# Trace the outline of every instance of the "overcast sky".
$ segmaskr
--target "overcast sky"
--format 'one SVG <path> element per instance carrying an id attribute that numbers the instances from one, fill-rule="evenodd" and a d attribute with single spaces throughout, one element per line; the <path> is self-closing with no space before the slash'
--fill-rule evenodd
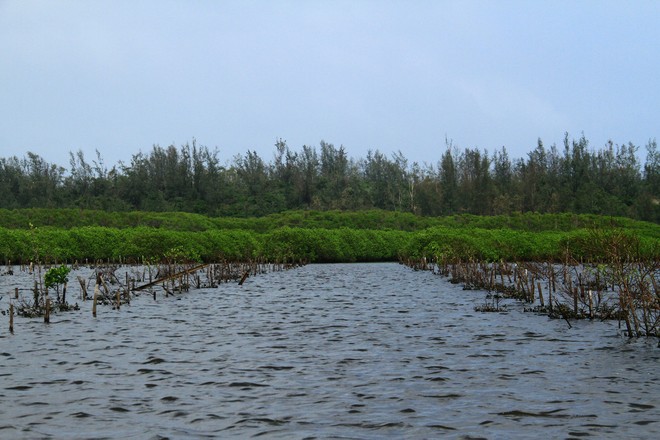
<path id="1" fill-rule="evenodd" d="M 294 150 L 323 141 L 344 146 L 352 158 L 365 157 L 369 148 L 390 155 L 399 150 L 411 161 L 436 163 L 445 149 L 445 137 L 459 147 L 495 150 L 505 145 L 512 158 L 525 157 L 540 137 L 546 145 L 561 144 L 565 132 L 578 139 L 583 132 L 593 148 L 602 148 L 607 140 L 638 145 L 643 158 L 647 141 L 660 135 L 660 1 L 463 1 L 273 1 L 138 1 L 0 0 L 0 157 L 23 156 L 29 151 L 68 168 L 69 152 L 82 150 L 90 161 L 98 148 L 107 165 L 130 161 L 132 154 L 150 151 L 154 144 L 179 146 L 195 139 L 201 145 L 218 149 L 223 162 L 252 149 L 269 162 L 280 137 Z"/>

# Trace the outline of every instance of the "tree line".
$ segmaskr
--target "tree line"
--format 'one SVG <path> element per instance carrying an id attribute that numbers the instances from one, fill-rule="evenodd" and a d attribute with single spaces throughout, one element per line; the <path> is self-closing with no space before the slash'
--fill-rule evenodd
<path id="1" fill-rule="evenodd" d="M 655 139 L 645 145 L 646 157 L 642 163 L 639 146 L 609 142 L 601 148 L 591 148 L 586 138 L 571 139 L 567 133 L 560 148 L 555 144 L 547 148 L 539 138 L 536 147 L 523 158 L 510 158 L 505 147 L 491 153 L 477 148 L 459 148 L 448 140 L 436 163 L 411 163 L 400 151 L 389 156 L 371 149 L 364 158 L 350 158 L 345 148 L 321 141 L 319 147 L 306 146 L 294 151 L 281 139 L 277 140 L 273 157 L 268 161 L 253 151 L 222 161 L 218 150 L 198 145 L 195 140 L 180 147 L 154 145 L 150 152 L 133 154 L 128 163 L 121 162 L 107 168 L 99 151 L 90 162 L 81 151 L 69 154 L 69 168 L 49 162 L 29 151 L 25 157 L 0 158 L 0 208 L 75 208 L 111 211 L 182 211 L 218 217 L 258 217 L 289 210 L 337 210 L 352 211 L 374 209 L 411 213 L 424 216 L 444 216 L 457 214 L 498 215 L 520 212 L 559 213 L 566 212 L 621 216 L 660 223 L 660 155 Z"/>

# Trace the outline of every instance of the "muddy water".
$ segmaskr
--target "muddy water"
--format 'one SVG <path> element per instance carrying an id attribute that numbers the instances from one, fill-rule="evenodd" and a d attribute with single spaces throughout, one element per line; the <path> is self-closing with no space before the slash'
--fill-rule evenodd
<path id="1" fill-rule="evenodd" d="M 0 316 L 0 438 L 283 438 L 492 438 L 658 438 L 660 434 L 660 351 L 655 340 L 629 341 L 619 335 L 617 323 L 576 322 L 570 330 L 565 322 L 522 312 L 514 302 L 506 313 L 480 313 L 473 310 L 484 301 L 484 293 L 467 291 L 429 273 L 415 272 L 395 264 L 356 264 L 348 265 L 316 265 L 249 278 L 243 286 L 229 284 L 156 300 L 146 293 L 118 311 L 104 305 L 94 320 L 89 301 L 78 312 L 53 315 L 49 326 L 40 320 L 16 319 L 14 336 L 8 333 L 8 316 Z M 3 311 L 7 309 L 8 293 L 24 274 L 0 278 Z"/>

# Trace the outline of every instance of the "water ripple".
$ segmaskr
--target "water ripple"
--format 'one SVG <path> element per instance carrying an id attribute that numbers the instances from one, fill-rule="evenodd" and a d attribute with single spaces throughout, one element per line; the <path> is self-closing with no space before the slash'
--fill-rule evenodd
<path id="1" fill-rule="evenodd" d="M 541 432 L 548 438 L 655 438 L 660 436 L 660 389 L 657 367 L 660 355 L 653 341 L 627 341 L 619 338 L 616 323 L 579 321 L 570 330 L 563 321 L 525 313 L 515 302 L 507 303 L 507 314 L 474 313 L 474 305 L 483 301 L 483 293 L 463 290 L 439 277 L 389 264 L 317 265 L 251 278 L 242 286 L 231 283 L 168 297 L 145 294 L 118 310 L 100 306 L 97 319 L 91 318 L 91 302 L 83 302 L 79 311 L 57 316 L 49 326 L 38 320 L 15 319 L 15 334 L 0 333 L 0 438 L 250 438 L 530 438 Z M 2 292 L 31 284 L 31 277 L 15 269 L 16 276 L 2 278 Z"/>

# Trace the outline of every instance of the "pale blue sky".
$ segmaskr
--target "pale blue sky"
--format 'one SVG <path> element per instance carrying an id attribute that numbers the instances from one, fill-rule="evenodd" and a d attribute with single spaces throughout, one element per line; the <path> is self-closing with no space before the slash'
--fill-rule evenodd
<path id="1" fill-rule="evenodd" d="M 368 149 L 390 154 L 400 149 L 410 161 L 436 163 L 445 148 L 445 136 L 460 148 L 471 147 L 492 151 L 506 145 L 511 157 L 523 157 L 536 146 L 539 136 L 546 145 L 561 144 L 565 132 L 576 138 L 583 132 L 594 148 L 602 148 L 607 140 L 638 145 L 643 156 L 647 140 L 660 137 L 660 1 L 161 1 L 61 1 L 0 0 L 0 158 L 36 152 L 49 161 L 68 167 L 68 151 L 83 150 L 90 161 L 98 148 L 108 165 L 129 161 L 133 153 L 150 151 L 152 146 L 182 145 L 196 137 L 198 144 L 218 149 L 223 162 L 250 149 L 271 161 L 276 138 L 284 138 L 293 150 L 322 141 L 344 146 L 351 157 L 365 157 Z"/>

